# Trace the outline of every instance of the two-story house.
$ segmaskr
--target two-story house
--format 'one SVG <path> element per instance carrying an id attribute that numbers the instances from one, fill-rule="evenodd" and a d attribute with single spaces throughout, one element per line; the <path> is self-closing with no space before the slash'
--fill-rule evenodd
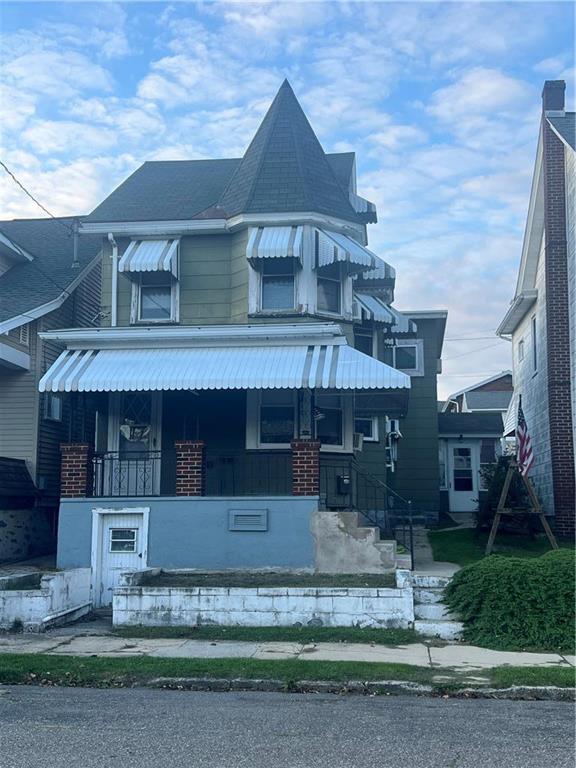
<path id="1" fill-rule="evenodd" d="M 101 328 L 49 332 L 43 337 L 66 347 L 39 384 L 43 393 L 89 393 L 96 411 L 93 442 L 74 435 L 63 449 L 58 561 L 60 567 L 93 567 L 96 604 L 108 604 L 118 571 L 153 566 L 168 568 L 278 568 L 326 571 L 382 571 L 396 566 L 390 508 L 406 513 L 408 501 L 432 518 L 439 513 L 436 386 L 446 312 L 401 313 L 393 307 L 395 271 L 367 248 L 367 224 L 376 220 L 375 206 L 357 194 L 354 153 L 325 154 L 289 84 L 284 82 L 242 159 L 146 162 L 82 221 L 81 236 L 100 236 L 103 250 Z M 377 524 L 389 540 L 378 541 Z"/>
<path id="2" fill-rule="evenodd" d="M 575 113 L 565 111 L 565 81 L 546 81 L 543 91 L 542 115 L 525 232 L 515 296 L 497 331 L 500 336 L 512 341 L 514 393 L 505 421 L 505 436 L 514 435 L 520 398 L 530 435 L 535 462 L 530 474 L 546 514 L 554 515 L 557 533 L 574 536 L 576 488 L 575 484 L 576 372 L 576 146 Z"/>
<path id="3" fill-rule="evenodd" d="M 59 481 L 60 443 L 69 440 L 73 421 L 81 430 L 86 404 L 77 396 L 70 397 L 54 392 L 39 394 L 38 385 L 41 377 L 61 352 L 61 347 L 39 337 L 40 332 L 63 327 L 94 325 L 100 310 L 100 237 L 74 238 L 75 219 L 5 220 L 0 225 L 0 563 L 53 551 L 60 492 Z"/>

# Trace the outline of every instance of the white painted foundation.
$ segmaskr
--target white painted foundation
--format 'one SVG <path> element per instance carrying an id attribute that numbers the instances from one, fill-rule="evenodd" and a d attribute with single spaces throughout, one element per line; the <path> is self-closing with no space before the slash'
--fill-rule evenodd
<path id="1" fill-rule="evenodd" d="M 120 586 L 115 589 L 113 600 L 113 622 L 115 626 L 189 626 L 208 625 L 231 626 L 283 626 L 306 625 L 328 626 L 391 627 L 409 628 L 414 622 L 412 587 L 405 583 L 402 587 L 392 588 L 224 588 L 204 587 L 190 588 L 134 586 Z"/>

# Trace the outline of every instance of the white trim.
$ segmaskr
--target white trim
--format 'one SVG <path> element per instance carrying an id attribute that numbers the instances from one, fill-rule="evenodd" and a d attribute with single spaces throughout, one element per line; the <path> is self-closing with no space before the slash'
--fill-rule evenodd
<path id="1" fill-rule="evenodd" d="M 421 377 L 425 375 L 424 356 L 424 345 L 422 339 L 396 339 L 395 343 L 392 347 L 393 353 L 394 367 L 398 370 L 402 371 L 412 377 Z M 396 350 L 400 347 L 410 347 L 408 346 L 416 347 L 416 367 L 413 369 L 400 368 L 396 363 Z"/>
<path id="2" fill-rule="evenodd" d="M 21 351 L 10 345 L 0 341 L 0 366 L 4 365 L 8 367 L 29 370 L 31 361 L 29 353 Z"/>
<path id="3" fill-rule="evenodd" d="M 136 507 L 106 508 L 97 507 L 92 509 L 92 528 L 91 551 L 91 582 L 92 600 L 94 605 L 97 592 L 97 579 L 101 565 L 102 555 L 101 547 L 102 539 L 102 532 L 106 515 L 140 515 L 142 518 L 142 534 L 143 544 L 142 553 L 143 569 L 147 567 L 149 524 L 150 507 Z"/>
<path id="4" fill-rule="evenodd" d="M 80 227 L 81 234 L 101 234 L 106 235 L 110 232 L 119 236 L 152 235 L 168 235 L 192 233 L 203 233 L 233 231 L 248 226 L 260 226 L 311 224 L 321 226 L 329 226 L 343 232 L 354 232 L 362 238 L 362 245 L 366 240 L 365 225 L 311 212 L 291 212 L 289 213 L 263 214 L 243 214 L 227 219 L 202 219 L 149 221 L 83 222 Z"/>
<path id="5" fill-rule="evenodd" d="M 44 304 L 29 310 L 25 313 L 16 316 L 0 323 L 0 334 L 41 317 L 60 307 L 86 276 L 96 265 L 101 256 L 102 252 L 100 252 L 76 277 L 68 286 L 65 291 L 56 298 Z"/>
<path id="6" fill-rule="evenodd" d="M 515 293 L 516 296 L 535 287 L 537 265 L 540 253 L 542 240 L 544 233 L 543 164 L 543 135 L 542 128 L 540 128 L 527 217 L 523 241 L 522 251 Z"/>
<path id="7" fill-rule="evenodd" d="M 356 425 L 356 421 L 360 420 L 369 421 L 372 423 L 372 437 L 363 436 L 363 442 L 380 442 L 379 433 L 379 423 L 378 416 L 370 416 L 354 415 L 354 431 L 357 432 Z"/>
<path id="8" fill-rule="evenodd" d="M 89 328 L 67 329 L 43 332 L 38 335 L 43 339 L 65 343 L 71 349 L 96 349 L 132 347 L 136 345 L 141 348 L 145 348 L 148 342 L 152 347 L 158 347 L 159 343 L 167 347 L 171 346 L 182 347 L 190 344 L 212 346 L 230 346 L 237 342 L 260 345 L 264 341 L 273 340 L 275 344 L 284 342 L 288 344 L 299 344 L 326 343 L 342 345 L 347 343 L 339 324 L 331 322 L 312 322 L 310 323 L 285 323 L 219 326 L 172 326 L 156 327 L 140 326 L 128 328 Z"/>

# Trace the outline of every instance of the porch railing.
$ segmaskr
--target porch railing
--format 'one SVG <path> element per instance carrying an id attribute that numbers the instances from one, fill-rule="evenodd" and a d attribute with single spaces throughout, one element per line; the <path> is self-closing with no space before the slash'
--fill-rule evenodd
<path id="1" fill-rule="evenodd" d="M 292 495 L 292 456 L 290 451 L 251 452 L 240 450 L 212 449 L 208 448 L 205 451 L 205 495 L 210 496 L 275 496 Z"/>
<path id="2" fill-rule="evenodd" d="M 410 501 L 397 494 L 389 485 L 374 476 L 364 468 L 352 457 L 327 458 L 321 457 L 320 466 L 320 506 L 325 509 L 352 509 L 357 511 L 367 524 L 379 528 L 382 538 L 394 539 L 410 553 L 414 568 L 414 546 L 413 527 L 417 521 Z"/>
<path id="3" fill-rule="evenodd" d="M 92 461 L 92 484 L 93 496 L 98 497 L 105 496 L 118 497 L 151 496 L 160 495 L 160 486 L 162 466 L 162 457 L 166 455 L 159 450 L 149 452 L 108 452 L 94 454 Z"/>

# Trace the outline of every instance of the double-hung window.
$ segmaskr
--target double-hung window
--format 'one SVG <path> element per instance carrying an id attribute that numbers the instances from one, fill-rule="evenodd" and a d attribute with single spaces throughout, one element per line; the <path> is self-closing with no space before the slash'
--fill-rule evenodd
<path id="1" fill-rule="evenodd" d="M 354 431 L 363 435 L 363 442 L 379 442 L 378 425 L 378 419 L 375 415 L 370 417 L 356 417 L 354 424 Z"/>
<path id="2" fill-rule="evenodd" d="M 344 442 L 343 409 L 342 398 L 338 395 L 327 395 L 317 395 L 315 401 L 314 418 L 316 426 L 316 438 L 324 445 L 343 447 Z"/>
<path id="3" fill-rule="evenodd" d="M 142 321 L 163 322 L 169 322 L 176 319 L 175 313 L 174 286 L 170 273 L 164 272 L 145 272 L 140 274 L 138 287 L 139 291 L 138 302 L 138 320 Z"/>
<path id="4" fill-rule="evenodd" d="M 324 267 L 317 271 L 317 310 L 324 312 L 328 312 L 334 314 L 341 314 L 342 300 L 342 279 L 340 266 L 336 264 Z"/>
<path id="5" fill-rule="evenodd" d="M 363 325 L 354 328 L 354 343 L 355 349 L 369 356 L 374 356 L 374 332 L 373 328 Z"/>
<path id="6" fill-rule="evenodd" d="M 276 259 L 263 259 L 261 271 L 261 311 L 288 310 L 295 308 L 295 260 L 291 258 L 278 258 Z"/>
<path id="7" fill-rule="evenodd" d="M 289 390 L 266 390 L 261 393 L 259 411 L 259 444 L 263 446 L 276 447 L 288 446 L 294 438 L 296 422 L 295 417 L 295 400 L 293 392 Z"/>
<path id="8" fill-rule="evenodd" d="M 384 362 L 392 366 L 413 376 L 424 376 L 423 344 L 422 340 L 406 341 L 397 339 L 393 346 L 387 346 L 384 350 Z"/>

